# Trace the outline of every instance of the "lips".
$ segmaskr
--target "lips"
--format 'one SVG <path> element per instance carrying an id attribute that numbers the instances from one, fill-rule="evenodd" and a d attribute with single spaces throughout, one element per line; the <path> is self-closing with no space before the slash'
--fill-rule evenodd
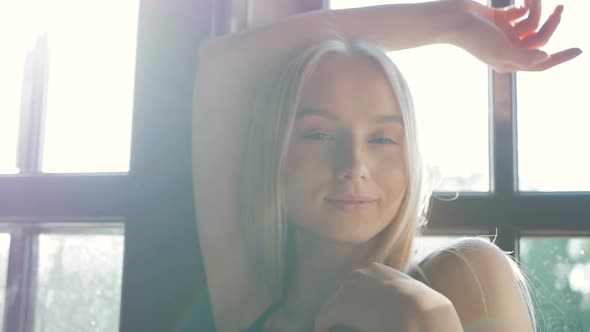
<path id="1" fill-rule="evenodd" d="M 364 210 L 373 206 L 378 199 L 376 197 L 365 195 L 357 195 L 344 194 L 340 195 L 333 195 L 326 197 L 326 201 L 331 205 L 342 211 L 347 212 L 359 212 Z"/>
<path id="2" fill-rule="evenodd" d="M 377 198 L 369 195 L 361 194 L 336 194 L 338 195 L 333 195 L 326 197 L 326 201 L 348 204 L 357 204 L 364 203 L 373 202 L 377 200 Z"/>

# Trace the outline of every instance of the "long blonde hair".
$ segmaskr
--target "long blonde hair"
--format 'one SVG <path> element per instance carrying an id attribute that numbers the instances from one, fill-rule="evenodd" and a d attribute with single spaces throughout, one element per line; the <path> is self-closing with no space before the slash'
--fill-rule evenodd
<path id="1" fill-rule="evenodd" d="M 243 141 L 243 153 L 239 167 L 237 196 L 238 214 L 247 245 L 246 249 L 253 260 L 256 269 L 263 274 L 272 296 L 280 296 L 284 288 L 287 254 L 287 217 L 285 213 L 284 180 L 283 173 L 296 112 L 298 108 L 303 86 L 318 65 L 323 56 L 329 53 L 337 53 L 347 55 L 362 55 L 380 66 L 395 95 L 403 118 L 406 140 L 405 150 L 409 179 L 406 193 L 398 211 L 387 228 L 379 234 L 377 248 L 371 257 L 372 261 L 381 262 L 401 271 L 407 271 L 414 238 L 418 229 L 425 224 L 423 215 L 426 211 L 431 191 L 427 189 L 423 164 L 419 147 L 412 99 L 406 81 L 396 66 L 380 47 L 364 41 L 349 42 L 342 38 L 335 38 L 315 44 L 290 58 L 266 74 L 257 84 L 258 89 L 247 115 L 249 121 Z"/>
<path id="2" fill-rule="evenodd" d="M 369 260 L 379 262 L 404 272 L 420 270 L 419 266 L 411 263 L 414 238 L 421 233 L 426 225 L 426 215 L 434 184 L 429 177 L 422 159 L 418 140 L 413 102 L 406 80 L 383 48 L 372 43 L 360 40 L 350 41 L 338 36 L 334 38 L 315 44 L 294 55 L 263 75 L 257 84 L 253 102 L 245 109 L 249 122 L 244 136 L 241 162 L 239 166 L 237 198 L 240 222 L 245 238 L 246 248 L 256 270 L 261 272 L 272 297 L 283 296 L 288 264 L 287 259 L 288 226 L 285 206 L 284 169 L 295 118 L 304 84 L 326 54 L 361 55 L 380 66 L 396 97 L 397 106 L 402 115 L 405 132 L 405 154 L 409 178 L 406 191 L 398 211 L 389 224 L 378 236 L 377 246 Z M 534 307 L 526 280 L 518 266 L 509 260 L 528 309 L 533 326 L 533 330 L 537 331 Z M 463 257 L 460 252 L 452 248 L 442 249 Z"/>

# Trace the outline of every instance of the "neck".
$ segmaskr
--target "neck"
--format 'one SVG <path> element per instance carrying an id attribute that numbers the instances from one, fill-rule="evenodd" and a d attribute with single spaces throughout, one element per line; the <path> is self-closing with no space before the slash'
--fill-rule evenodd
<path id="1" fill-rule="evenodd" d="M 367 258 L 373 244 L 372 240 L 362 244 L 337 243 L 318 236 L 293 225 L 293 238 L 296 257 L 295 267 L 292 272 L 290 286 L 283 305 L 284 314 L 294 321 L 305 322 L 312 320 L 319 311 L 327 296 L 336 290 L 341 280 L 352 270 L 363 267 L 368 263 Z"/>

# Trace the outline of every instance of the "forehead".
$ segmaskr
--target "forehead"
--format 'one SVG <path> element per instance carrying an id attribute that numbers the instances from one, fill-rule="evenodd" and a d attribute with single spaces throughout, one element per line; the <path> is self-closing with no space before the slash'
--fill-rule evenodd
<path id="1" fill-rule="evenodd" d="M 303 86 L 301 101 L 302 108 L 322 109 L 340 113 L 358 113 L 369 116 L 389 114 L 401 116 L 401 113 L 397 106 L 396 96 L 381 67 L 371 59 L 360 55 L 348 55 L 333 53 L 323 56 L 315 69 Z"/>

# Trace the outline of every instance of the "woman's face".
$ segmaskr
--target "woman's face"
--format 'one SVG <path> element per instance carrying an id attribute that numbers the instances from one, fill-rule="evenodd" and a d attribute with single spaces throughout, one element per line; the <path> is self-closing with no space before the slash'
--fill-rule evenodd
<path id="1" fill-rule="evenodd" d="M 290 221 L 317 235 L 333 241 L 347 243 L 362 243 L 371 239 L 386 227 L 395 217 L 406 189 L 408 178 L 404 149 L 404 130 L 401 113 L 397 106 L 396 98 L 379 66 L 362 57 L 336 54 L 330 54 L 323 57 L 316 70 L 305 84 L 292 137 L 290 142 L 285 172 L 287 212 Z M 364 197 L 372 201 L 362 204 L 346 204 L 340 200 L 347 199 L 344 195 Z"/>

